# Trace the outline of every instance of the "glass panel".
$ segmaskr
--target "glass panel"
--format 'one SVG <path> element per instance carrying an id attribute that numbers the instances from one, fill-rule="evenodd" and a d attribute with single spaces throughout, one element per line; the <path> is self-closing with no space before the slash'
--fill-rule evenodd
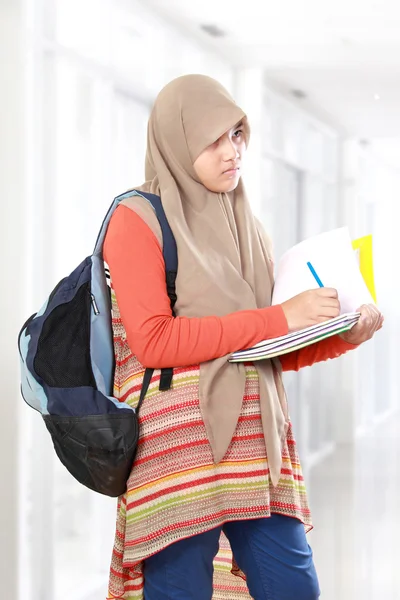
<path id="1" fill-rule="evenodd" d="M 276 162 L 267 158 L 262 158 L 262 178 L 261 191 L 262 195 L 261 216 L 262 222 L 272 241 L 274 242 L 276 236 L 274 216 L 274 188 L 275 184 L 274 180 L 275 174 Z"/>
<path id="2" fill-rule="evenodd" d="M 332 413 L 335 409 L 337 402 L 336 393 L 337 387 L 336 383 L 339 372 L 338 365 L 332 361 L 326 363 L 314 364 L 308 373 L 308 386 L 307 390 L 309 409 L 308 452 L 317 452 L 321 450 L 333 440 L 334 433 L 333 429 L 334 421 L 332 418 Z"/>
<path id="3" fill-rule="evenodd" d="M 376 340 L 367 344 L 363 344 L 357 351 L 359 355 L 358 359 L 359 363 L 358 376 L 358 393 L 356 397 L 356 408 L 360 413 L 361 417 L 358 422 L 364 426 L 367 426 L 371 424 L 374 418 L 379 412 L 374 405 L 375 399 L 375 383 L 376 379 L 375 348 Z M 377 401 L 381 400 L 380 393 Z M 374 364 L 374 368 L 370 367 Z"/>
<path id="4" fill-rule="evenodd" d="M 302 167 L 307 171 L 313 173 L 322 174 L 324 167 L 324 136 L 314 125 L 308 124 L 305 131 L 304 139 L 302 145 L 302 160 L 303 158 Z"/>
<path id="5" fill-rule="evenodd" d="M 112 192 L 110 185 L 111 174 L 110 161 L 110 106 L 109 91 L 106 85 L 93 79 L 83 71 L 63 59 L 58 59 L 56 66 L 55 83 L 56 91 L 56 121 L 55 125 L 56 145 L 55 201 L 54 206 L 55 256 L 56 274 L 60 277 L 80 263 L 83 258 L 91 252 L 105 212 L 111 202 Z"/>
<path id="6" fill-rule="evenodd" d="M 338 154 L 339 150 L 338 145 L 338 140 L 328 135 L 324 135 L 324 158 L 323 173 L 326 179 L 333 182 L 337 181 L 338 177 Z"/>
<path id="7" fill-rule="evenodd" d="M 301 240 L 335 228 L 338 222 L 337 205 L 338 207 L 337 198 L 338 190 L 337 185 L 325 183 L 323 180 L 310 174 L 303 174 L 303 192 L 301 200 L 301 212 L 300 216 L 301 228 Z"/>
<path id="8" fill-rule="evenodd" d="M 324 196 L 323 200 L 324 206 L 323 205 L 324 214 L 323 225 L 324 231 L 327 231 L 336 228 L 338 223 L 338 189 L 337 185 L 333 184 L 325 184 L 323 192 Z"/>
<path id="9" fill-rule="evenodd" d="M 298 223 L 299 215 L 298 211 L 299 193 L 299 175 L 297 171 L 286 166 L 282 163 L 276 162 L 274 173 L 274 181 L 272 202 L 274 209 L 274 243 L 276 260 L 277 262 L 285 251 L 299 241 L 298 228 Z"/>
<path id="10" fill-rule="evenodd" d="M 296 167 L 301 167 L 301 160 L 300 156 L 303 133 L 303 120 L 295 113 L 289 109 L 287 109 L 282 121 L 283 137 L 283 155 L 285 160 Z"/>
<path id="11" fill-rule="evenodd" d="M 120 193 L 135 186 L 141 185 L 145 180 L 144 169 L 146 146 L 147 128 L 147 123 L 149 112 L 149 108 L 145 105 L 137 102 L 133 99 L 120 92 L 115 92 L 114 98 L 115 108 L 114 112 L 115 116 L 114 140 L 115 152 L 113 153 L 114 165 L 114 185 L 116 193 Z"/>
<path id="12" fill-rule="evenodd" d="M 320 181 L 314 178 L 307 173 L 303 175 L 303 181 L 301 201 L 300 224 L 301 239 L 305 239 L 314 235 L 321 233 L 323 229 L 324 214 L 322 201 L 323 187 Z"/>
<path id="13" fill-rule="evenodd" d="M 271 95 L 266 94 L 264 102 L 262 129 L 263 141 L 265 150 L 279 155 L 282 153 L 283 141 L 283 116 L 281 106 Z"/>
<path id="14" fill-rule="evenodd" d="M 391 348 L 391 341 L 395 336 L 392 337 L 390 328 L 386 326 L 379 332 L 369 345 L 370 356 L 369 363 L 365 362 L 361 369 L 362 374 L 369 369 L 369 365 L 374 364 L 374 386 L 369 393 L 373 395 L 371 402 L 375 416 L 383 413 L 391 408 L 392 398 L 392 382 L 390 374 L 393 372 L 395 362 L 394 358 L 396 355 Z M 379 198 L 379 183 L 370 181 L 369 198 L 370 202 L 365 204 L 365 221 L 366 225 L 365 232 L 372 233 L 375 244 L 379 240 L 378 231 L 382 223 L 379 217 L 381 212 L 385 213 L 383 207 L 378 205 L 374 200 Z M 375 273 L 379 272 L 380 263 L 379 259 L 386 250 L 381 243 L 381 248 L 380 253 L 375 252 Z M 389 293 L 393 294 L 393 288 L 391 288 Z M 385 315 L 386 308 L 381 309 Z M 386 226 L 385 232 L 389 231 Z"/>
<path id="15" fill-rule="evenodd" d="M 320 365 L 315 364 L 307 374 L 307 378 L 303 377 L 303 383 L 306 378 L 306 384 L 302 389 L 302 399 L 305 400 L 308 406 L 308 430 L 307 453 L 312 453 L 317 452 L 321 448 L 322 428 L 322 404 L 325 400 L 324 394 L 323 383 L 320 370 Z"/>

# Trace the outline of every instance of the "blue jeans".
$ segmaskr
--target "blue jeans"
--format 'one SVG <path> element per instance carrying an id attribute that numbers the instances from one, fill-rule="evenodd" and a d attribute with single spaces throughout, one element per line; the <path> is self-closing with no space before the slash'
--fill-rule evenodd
<path id="1" fill-rule="evenodd" d="M 145 561 L 144 568 L 144 600 L 212 600 L 213 560 L 218 551 L 219 537 L 222 529 L 228 538 L 237 563 L 246 576 L 248 588 L 254 600 L 318 600 L 320 592 L 311 549 L 307 542 L 304 527 L 299 520 L 281 515 L 274 514 L 269 518 L 229 522 L 220 527 L 174 543 Z"/>

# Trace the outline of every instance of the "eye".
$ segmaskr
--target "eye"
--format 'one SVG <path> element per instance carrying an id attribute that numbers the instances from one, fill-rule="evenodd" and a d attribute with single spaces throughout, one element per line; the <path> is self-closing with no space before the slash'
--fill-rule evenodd
<path id="1" fill-rule="evenodd" d="M 243 134 L 243 130 L 241 129 L 239 129 L 235 131 L 233 135 L 234 135 L 234 137 L 238 138 L 242 136 Z"/>

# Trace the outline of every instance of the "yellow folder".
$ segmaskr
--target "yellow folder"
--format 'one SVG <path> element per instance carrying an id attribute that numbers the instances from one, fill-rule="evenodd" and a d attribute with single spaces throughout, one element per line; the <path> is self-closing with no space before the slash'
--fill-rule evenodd
<path id="1" fill-rule="evenodd" d="M 373 260 L 373 256 L 372 235 L 368 235 L 355 240 L 352 242 L 353 248 L 356 251 L 359 262 L 359 266 L 365 282 L 375 302 L 376 302 L 376 293 L 374 279 Z"/>

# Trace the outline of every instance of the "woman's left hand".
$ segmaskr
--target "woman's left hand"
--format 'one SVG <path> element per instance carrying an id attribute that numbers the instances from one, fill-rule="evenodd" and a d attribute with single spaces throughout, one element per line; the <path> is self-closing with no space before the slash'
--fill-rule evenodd
<path id="1" fill-rule="evenodd" d="M 351 344 L 358 345 L 372 338 L 376 331 L 382 328 L 384 320 L 383 316 L 375 305 L 370 304 L 368 305 L 363 305 L 357 312 L 361 313 L 359 320 L 353 327 L 352 329 L 340 335 L 342 339 Z"/>

